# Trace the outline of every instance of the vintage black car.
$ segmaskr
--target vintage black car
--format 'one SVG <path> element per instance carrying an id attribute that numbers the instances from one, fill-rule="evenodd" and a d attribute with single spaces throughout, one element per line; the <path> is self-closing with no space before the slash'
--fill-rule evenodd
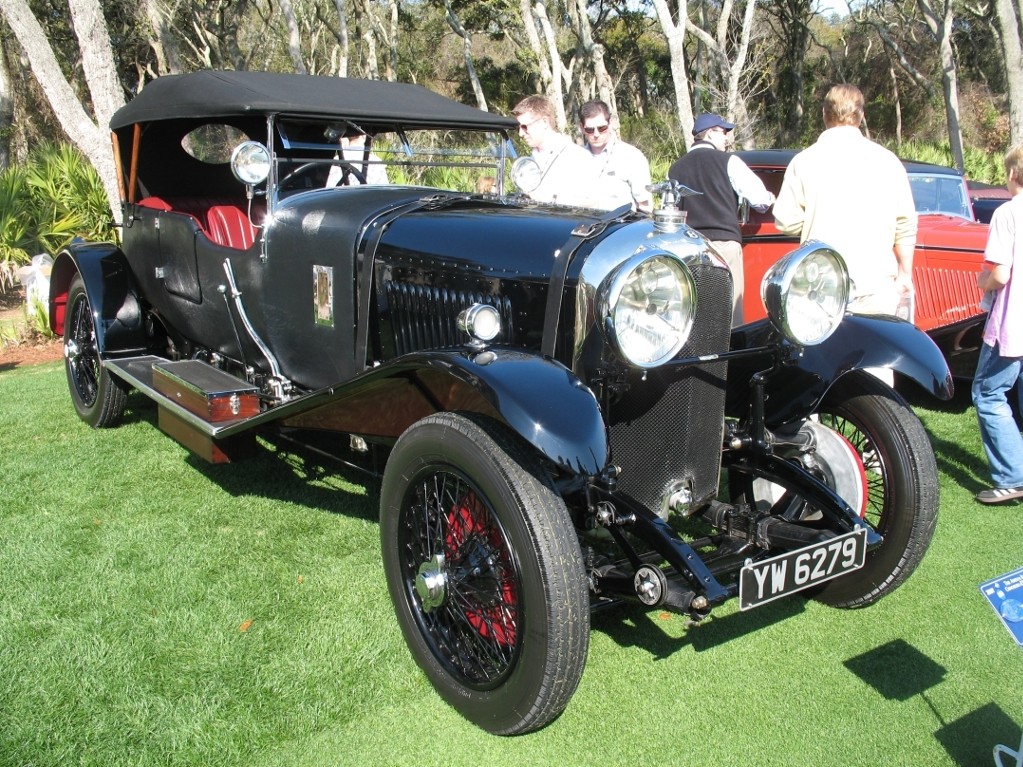
<path id="1" fill-rule="evenodd" d="M 900 319 L 846 316 L 847 278 L 842 257 L 818 242 L 796 249 L 768 271 L 761 291 L 769 318 L 731 330 L 731 274 L 703 239 L 687 227 L 674 202 L 685 191 L 663 183 L 661 208 L 652 216 L 541 205 L 513 192 L 506 178 L 516 123 L 405 84 L 250 72 L 201 72 L 151 81 L 110 123 L 123 198 L 123 242 L 76 244 L 57 255 L 51 278 L 51 323 L 64 338 L 68 385 L 77 415 L 96 428 L 116 424 L 133 389 L 157 403 L 159 428 L 211 461 L 228 461 L 285 443 L 380 475 L 382 570 L 410 652 L 440 694 L 466 717 L 492 733 L 515 734 L 543 727 L 568 705 L 586 662 L 591 608 L 632 600 L 641 609 L 672 610 L 698 621 L 730 599 L 745 609 L 803 590 L 828 604 L 851 609 L 872 604 L 904 582 L 926 553 L 939 510 L 936 464 L 926 432 L 904 399 L 864 368 L 892 367 L 939 398 L 951 396 L 949 368 L 929 337 Z M 390 183 L 366 184 L 379 165 Z M 354 154 L 345 137 L 366 141 Z"/>

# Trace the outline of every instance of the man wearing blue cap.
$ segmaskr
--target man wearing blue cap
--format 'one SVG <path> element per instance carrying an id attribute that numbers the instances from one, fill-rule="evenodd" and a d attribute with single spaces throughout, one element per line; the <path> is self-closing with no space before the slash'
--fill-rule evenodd
<path id="1" fill-rule="evenodd" d="M 690 150 L 671 166 L 667 176 L 702 194 L 684 198 L 682 203 L 687 215 L 687 224 L 705 237 L 728 264 L 733 280 L 733 327 L 743 323 L 744 276 L 738 206 L 741 200 L 745 200 L 758 211 L 764 212 L 774 203 L 774 197 L 748 166 L 737 156 L 727 151 L 735 125 L 712 113 L 698 115 L 693 127 L 694 143 Z"/>

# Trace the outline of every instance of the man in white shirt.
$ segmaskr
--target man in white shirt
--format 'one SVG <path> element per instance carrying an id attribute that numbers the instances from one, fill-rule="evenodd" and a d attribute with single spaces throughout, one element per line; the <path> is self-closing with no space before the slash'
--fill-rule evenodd
<path id="1" fill-rule="evenodd" d="M 546 96 L 535 95 L 524 98 L 511 110 L 519 125 L 519 133 L 530 148 L 539 168 L 539 181 L 532 190 L 524 190 L 534 200 L 565 205 L 589 206 L 590 189 L 595 174 L 588 152 L 557 130 L 554 105 Z"/>
<path id="2" fill-rule="evenodd" d="M 354 129 L 350 129 L 338 138 L 339 148 L 337 158 L 345 161 L 364 176 L 366 185 L 385 185 L 389 183 L 386 166 L 378 155 L 366 150 L 366 134 Z M 340 185 L 347 186 L 361 185 L 363 181 L 341 165 L 333 165 L 330 169 L 325 187 L 330 188 Z"/>
<path id="3" fill-rule="evenodd" d="M 593 199 L 593 206 L 601 209 L 612 210 L 629 203 L 636 210 L 651 212 L 653 207 L 651 193 L 645 188 L 651 184 L 650 163 L 638 148 L 621 140 L 611 122 L 611 114 L 609 106 L 601 100 L 591 100 L 580 106 L 580 127 L 598 174 Z"/>
<path id="4" fill-rule="evenodd" d="M 913 294 L 912 271 L 917 228 L 917 215 L 906 169 L 893 153 L 865 137 L 860 131 L 865 98 L 855 85 L 842 84 L 832 87 L 824 100 L 823 117 L 825 128 L 814 145 L 798 153 L 788 165 L 773 213 L 780 231 L 799 235 L 801 243 L 809 239 L 824 241 L 844 258 L 854 287 L 849 309 L 856 313 L 894 315 L 903 296 Z"/>

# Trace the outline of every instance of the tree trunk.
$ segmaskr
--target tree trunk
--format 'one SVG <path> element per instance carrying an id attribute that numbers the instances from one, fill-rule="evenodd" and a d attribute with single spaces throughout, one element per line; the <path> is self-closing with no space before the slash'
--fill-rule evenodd
<path id="1" fill-rule="evenodd" d="M 397 0 L 388 0 L 388 17 L 386 25 L 374 11 L 373 4 L 367 2 L 367 12 L 371 20 L 373 30 L 378 41 L 382 42 L 385 48 L 384 55 L 385 79 L 392 82 L 397 80 L 399 27 L 399 13 Z"/>
<path id="2" fill-rule="evenodd" d="M 576 0 L 576 12 L 579 28 L 578 32 L 581 45 L 590 60 L 596 85 L 597 97 L 609 105 L 612 115 L 617 115 L 618 111 L 615 96 L 614 85 L 605 64 L 603 47 L 594 40 L 590 18 L 587 12 L 587 4 L 585 0 Z"/>
<path id="3" fill-rule="evenodd" d="M 8 73 L 7 60 L 8 51 L 0 51 L 0 172 L 11 166 L 11 140 L 13 124 L 13 93 L 11 81 Z"/>
<path id="4" fill-rule="evenodd" d="M 553 73 L 538 32 L 538 19 L 534 14 L 530 0 L 520 0 L 520 13 L 522 17 L 523 26 L 530 44 L 530 49 L 536 59 L 540 78 L 541 92 L 547 92 L 553 77 Z"/>
<path id="5" fill-rule="evenodd" d="M 898 80 L 894 66 L 889 65 L 889 72 L 892 82 L 892 89 L 896 120 L 896 143 L 898 147 L 901 147 L 903 141 L 902 132 L 902 116 L 900 90 L 899 91 Z"/>
<path id="6" fill-rule="evenodd" d="M 40 25 L 25 0 L 4 0 L 0 8 L 27 56 L 34 76 L 42 89 L 65 133 L 97 170 L 106 191 L 114 219 L 119 222 L 121 218 L 120 203 L 108 125 L 113 112 L 124 103 L 122 90 L 117 80 L 111 43 L 98 0 L 69 0 L 72 19 L 78 40 L 95 121 L 88 113 L 62 72 L 53 50 Z"/>
<path id="7" fill-rule="evenodd" d="M 542 32 L 546 43 L 547 55 L 551 71 L 551 81 L 549 85 L 548 95 L 553 102 L 557 116 L 557 128 L 563 132 L 567 123 L 565 108 L 564 90 L 565 80 L 571 83 L 571 71 L 564 69 L 557 46 L 556 37 L 546 11 L 546 7 L 542 0 L 535 4 L 533 11 Z"/>
<path id="8" fill-rule="evenodd" d="M 1021 12 L 1018 4 L 1010 0 L 995 0 L 996 10 L 999 22 L 1009 101 L 1010 141 L 1012 147 L 1023 142 L 1023 48 L 1020 36 Z"/>
<path id="9" fill-rule="evenodd" d="M 447 21 L 451 29 L 463 40 L 463 55 L 467 72 L 478 106 L 482 110 L 487 111 L 487 103 L 479 77 L 474 65 L 471 37 L 453 10 L 450 0 L 444 0 Z"/>
<path id="10" fill-rule="evenodd" d="M 748 0 L 745 7 L 738 45 L 733 44 L 728 33 L 732 4 L 729 0 L 722 6 L 721 15 L 717 21 L 714 36 L 702 28 L 689 21 L 686 27 L 700 42 L 707 51 L 710 64 L 706 69 L 717 73 L 717 92 L 723 96 L 725 113 L 728 119 L 740 125 L 745 139 L 743 148 L 752 148 L 752 132 L 746 104 L 739 87 L 741 76 L 746 66 L 757 0 Z M 734 58 L 729 60 L 729 53 L 734 49 Z"/>
<path id="11" fill-rule="evenodd" d="M 366 44 L 364 56 L 362 76 L 374 80 L 379 79 L 379 66 L 376 45 L 376 33 L 374 27 L 374 19 L 371 15 L 372 11 L 366 2 L 354 2 L 353 6 L 355 14 L 357 33 Z"/>
<path id="12" fill-rule="evenodd" d="M 145 12 L 152 28 L 153 34 L 151 45 L 157 60 L 157 75 L 181 73 L 183 70 L 179 46 L 172 33 L 169 22 L 169 10 L 158 0 L 145 0 Z"/>
<path id="13" fill-rule="evenodd" d="M 688 76 L 685 62 L 684 41 L 687 12 L 687 0 L 679 0 L 678 23 L 674 21 L 666 0 L 653 0 L 658 19 L 668 44 L 670 56 L 670 65 L 672 74 L 679 121 L 687 149 L 692 145 L 692 129 L 695 122 L 690 98 Z"/>
<path id="14" fill-rule="evenodd" d="M 753 132 L 748 113 L 746 99 L 740 91 L 740 78 L 747 64 L 750 41 L 752 33 L 756 7 L 756 0 L 747 0 L 740 37 L 740 43 L 730 67 L 728 83 L 728 99 L 729 111 L 734 117 L 736 122 L 743 127 L 743 132 L 745 137 L 743 146 L 748 149 L 753 148 L 752 142 Z"/>
<path id="15" fill-rule="evenodd" d="M 768 0 L 761 5 L 779 23 L 777 32 L 782 48 L 774 87 L 778 104 L 781 111 L 779 128 L 776 141 L 778 146 L 797 146 L 803 139 L 805 113 L 804 95 L 805 77 L 805 58 L 811 36 L 809 26 L 816 14 L 816 4 L 810 0 Z"/>
<path id="16" fill-rule="evenodd" d="M 347 17 L 344 4 L 344 0 L 336 0 L 336 7 L 339 23 L 338 36 L 340 49 L 339 53 L 340 59 L 338 69 L 338 75 L 341 77 L 347 77 L 350 52 Z"/>
<path id="17" fill-rule="evenodd" d="M 285 25 L 288 31 L 288 49 L 295 72 L 301 74 L 308 74 L 303 58 L 301 47 L 301 33 L 291 0 L 278 0 L 285 21 Z"/>
<path id="18" fill-rule="evenodd" d="M 933 38 L 938 45 L 942 74 L 942 87 L 949 141 L 954 164 L 959 171 L 963 172 L 965 168 L 962 132 L 959 117 L 957 71 L 952 40 L 952 30 L 954 15 L 951 0 L 944 0 L 944 5 L 940 9 L 930 0 L 918 0 L 918 4 Z"/>

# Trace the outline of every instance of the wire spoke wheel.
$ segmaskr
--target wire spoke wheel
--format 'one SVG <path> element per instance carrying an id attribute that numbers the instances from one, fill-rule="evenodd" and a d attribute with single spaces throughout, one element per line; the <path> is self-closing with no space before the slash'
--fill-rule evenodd
<path id="1" fill-rule="evenodd" d="M 119 422 L 125 410 L 127 399 L 127 385 L 107 372 L 102 363 L 92 305 L 80 274 L 75 276 L 69 288 L 64 334 L 64 350 L 66 375 L 71 399 L 80 418 L 91 426 L 98 428 L 112 426 Z"/>
<path id="2" fill-rule="evenodd" d="M 414 501 L 403 508 L 399 529 L 399 554 L 409 600 L 423 605 L 417 616 L 432 651 L 463 683 L 483 690 L 499 681 L 510 670 L 517 652 L 521 618 L 519 608 L 520 578 L 502 529 L 493 513 L 465 479 L 453 473 L 441 471 L 421 477 L 414 488 Z"/>
<path id="3" fill-rule="evenodd" d="M 883 537 L 882 544 L 868 553 L 864 567 L 809 591 L 818 600 L 837 607 L 852 608 L 870 605 L 900 586 L 918 566 L 929 545 L 937 519 L 938 503 L 938 481 L 935 457 L 923 425 L 904 400 L 887 385 L 868 373 L 857 371 L 838 380 L 807 424 L 814 432 L 816 445 L 812 463 L 799 459 Z M 766 479 L 747 475 L 729 479 L 733 500 L 753 503 L 762 511 L 794 521 L 821 524 L 821 511 L 794 490 L 788 490 Z"/>
<path id="4" fill-rule="evenodd" d="M 825 584 L 815 595 L 818 600 L 839 607 L 852 608 L 870 605 L 900 586 L 918 566 L 928 548 L 936 524 L 939 502 L 937 467 L 932 447 L 922 423 L 903 399 L 887 385 L 868 373 L 860 372 L 841 378 L 828 394 L 818 413 L 820 422 L 842 435 L 853 447 L 863 464 L 867 490 L 865 520 L 883 536 L 883 544 L 868 553 L 864 568 Z"/>
<path id="5" fill-rule="evenodd" d="M 90 407 L 95 404 L 99 389 L 100 361 L 96 341 L 95 328 L 90 305 L 87 296 L 82 292 L 77 295 L 70 312 L 65 337 L 65 351 L 69 380 L 83 403 Z"/>
<path id="6" fill-rule="evenodd" d="M 439 413 L 413 424 L 398 440 L 389 457 L 381 489 L 381 545 L 385 573 L 396 616 L 411 653 L 440 695 L 470 721 L 495 734 L 516 734 L 538 729 L 560 715 L 574 692 L 585 664 L 589 632 L 588 586 L 576 535 L 564 503 L 533 451 L 499 423 L 473 414 Z"/>
<path id="7" fill-rule="evenodd" d="M 864 518 L 875 530 L 879 528 L 886 504 L 889 470 L 882 453 L 878 451 L 867 434 L 855 423 L 847 417 L 825 412 L 819 415 L 819 423 L 844 437 L 860 459 L 866 479 L 866 500 Z"/>

